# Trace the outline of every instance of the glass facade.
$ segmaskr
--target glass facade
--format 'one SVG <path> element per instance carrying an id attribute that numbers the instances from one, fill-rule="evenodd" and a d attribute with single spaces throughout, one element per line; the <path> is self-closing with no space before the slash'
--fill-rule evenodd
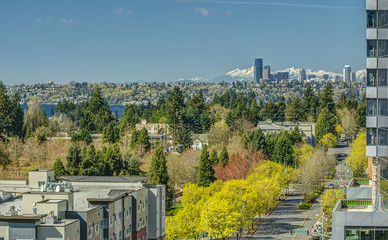
<path id="1" fill-rule="evenodd" d="M 367 69 L 367 86 L 371 86 L 372 87 L 377 86 L 376 76 L 377 70 L 375 69 Z"/>
<path id="2" fill-rule="evenodd" d="M 381 28 L 388 28 L 388 11 L 378 11 L 378 27 Z"/>
<path id="3" fill-rule="evenodd" d="M 377 40 L 367 40 L 367 57 L 369 58 L 373 58 L 377 57 Z"/>
<path id="4" fill-rule="evenodd" d="M 377 26 L 377 11 L 367 11 L 367 28 L 376 28 Z"/>
<path id="5" fill-rule="evenodd" d="M 378 102 L 378 111 L 379 111 L 378 115 L 381 116 L 388 116 L 387 101 L 387 99 L 379 99 Z"/>
<path id="6" fill-rule="evenodd" d="M 387 86 L 387 69 L 379 69 L 378 72 L 378 85 L 381 86 Z"/>
<path id="7" fill-rule="evenodd" d="M 367 99 L 367 116 L 376 116 L 377 112 L 377 103 L 376 99 Z"/>
<path id="8" fill-rule="evenodd" d="M 388 145 L 387 136 L 387 130 L 381 129 L 378 130 L 379 141 L 379 145 L 383 146 L 387 146 Z"/>
<path id="9" fill-rule="evenodd" d="M 388 228 L 370 227 L 363 227 L 355 228 L 351 227 L 353 228 L 347 228 L 346 231 L 346 240 L 388 240 Z"/>
<path id="10" fill-rule="evenodd" d="M 378 40 L 378 50 L 379 48 L 378 56 L 381 57 L 388 57 L 388 40 Z"/>
<path id="11" fill-rule="evenodd" d="M 376 145 L 376 136 L 377 138 L 376 129 L 374 128 L 368 128 L 367 131 L 367 145 Z"/>

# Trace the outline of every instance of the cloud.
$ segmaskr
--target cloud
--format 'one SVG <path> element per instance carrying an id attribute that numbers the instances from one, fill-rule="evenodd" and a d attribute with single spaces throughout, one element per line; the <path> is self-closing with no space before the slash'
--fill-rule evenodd
<path id="1" fill-rule="evenodd" d="M 122 8 L 115 8 L 113 11 L 113 13 L 119 15 L 124 14 L 124 9 Z"/>
<path id="2" fill-rule="evenodd" d="M 63 19 L 62 17 L 59 21 L 64 24 L 71 24 L 73 22 L 72 18 L 68 19 Z"/>
<path id="3" fill-rule="evenodd" d="M 233 11 L 229 10 L 225 12 L 224 15 L 225 16 L 232 16 L 232 12 Z"/>
<path id="4" fill-rule="evenodd" d="M 207 9 L 203 8 L 196 7 L 195 9 L 194 7 L 194 12 L 197 13 L 201 14 L 203 16 L 209 16 L 209 11 Z"/>
<path id="5" fill-rule="evenodd" d="M 47 17 L 42 18 L 44 17 L 35 18 L 34 17 L 33 22 L 38 23 L 44 24 L 48 24 L 52 19 L 53 18 L 47 16 Z"/>
<path id="6" fill-rule="evenodd" d="M 166 1 L 185 2 L 195 2 L 204 3 L 219 4 L 223 4 L 244 5 L 265 5 L 278 6 L 289 7 L 310 8 L 331 9 L 362 9 L 361 7 L 355 6 L 343 6 L 327 5 L 305 4 L 292 3 L 280 2 L 275 2 L 253 1 L 244 1 L 224 0 L 168 0 Z"/>

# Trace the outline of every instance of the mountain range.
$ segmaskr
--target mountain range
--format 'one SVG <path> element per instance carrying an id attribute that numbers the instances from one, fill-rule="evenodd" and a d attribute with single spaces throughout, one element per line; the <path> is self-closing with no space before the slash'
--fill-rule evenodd
<path id="1" fill-rule="evenodd" d="M 183 83 L 207 82 L 212 83 L 228 82 L 241 81 L 253 81 L 254 75 L 254 67 L 252 67 L 243 69 L 237 68 L 224 74 L 224 75 L 220 76 L 210 79 L 199 78 L 185 79 L 182 78 L 177 80 L 176 82 Z M 342 74 L 323 70 L 319 70 L 315 71 L 310 69 L 305 69 L 306 73 L 306 76 L 311 75 L 315 75 L 319 77 L 326 74 L 329 76 L 329 79 L 336 78 L 334 77 L 338 76 L 342 77 Z M 299 73 L 300 68 L 291 67 L 276 72 L 289 72 L 289 79 L 298 79 Z M 356 71 L 356 79 L 361 82 L 366 76 L 366 69 Z"/>

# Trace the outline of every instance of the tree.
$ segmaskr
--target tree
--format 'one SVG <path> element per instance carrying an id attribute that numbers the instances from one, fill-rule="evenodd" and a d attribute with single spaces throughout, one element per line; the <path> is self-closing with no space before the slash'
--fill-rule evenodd
<path id="1" fill-rule="evenodd" d="M 287 131 L 283 131 L 279 136 L 276 143 L 272 160 L 278 163 L 284 163 L 287 165 L 293 165 L 294 163 L 294 152 L 293 143 L 290 135 Z"/>
<path id="2" fill-rule="evenodd" d="M 274 119 L 274 121 L 283 122 L 285 121 L 286 108 L 285 97 L 283 96 L 282 95 L 280 99 L 276 104 L 276 113 Z"/>
<path id="3" fill-rule="evenodd" d="M 71 137 L 71 141 L 74 142 L 84 141 L 87 145 L 88 144 L 92 143 L 92 139 L 90 133 L 87 129 L 82 129 L 78 132 L 74 133 Z"/>
<path id="4" fill-rule="evenodd" d="M 366 96 L 367 95 L 363 94 L 362 98 L 358 106 L 357 111 L 358 116 L 357 121 L 357 130 L 361 129 L 366 127 Z"/>
<path id="5" fill-rule="evenodd" d="M 28 109 L 26 113 L 24 121 L 25 123 L 30 129 L 33 133 L 40 125 L 41 127 L 41 117 L 42 117 L 40 109 L 40 105 L 37 98 L 35 97 L 33 97 L 28 104 Z"/>
<path id="6" fill-rule="evenodd" d="M 11 110 L 10 117 L 12 121 L 11 130 L 8 135 L 12 137 L 15 136 L 21 138 L 23 138 L 24 134 L 23 134 L 24 114 L 22 107 L 21 109 L 20 100 L 20 96 L 16 92 L 11 100 Z M 0 129 L 0 133 L 1 135 L 1 131 Z"/>
<path id="7" fill-rule="evenodd" d="M 82 161 L 81 153 L 81 149 L 79 145 L 76 143 L 75 143 L 71 145 L 68 150 L 68 154 L 66 158 L 67 162 L 67 169 L 70 175 L 78 175 L 80 171 L 80 165 Z"/>
<path id="8" fill-rule="evenodd" d="M 145 151 L 149 151 L 151 146 L 150 142 L 149 141 L 149 137 L 147 129 L 143 127 L 140 131 L 138 139 L 138 145 L 139 143 L 141 147 L 142 146 L 145 150 Z"/>
<path id="9" fill-rule="evenodd" d="M 333 92 L 331 83 L 329 83 L 324 89 L 321 94 L 320 99 L 320 108 L 321 110 L 327 108 L 329 112 L 333 115 L 335 115 L 335 105 L 333 97 Z"/>
<path id="10" fill-rule="evenodd" d="M 251 144 L 250 148 L 251 152 L 256 151 L 260 151 L 263 153 L 265 153 L 267 151 L 267 147 L 264 134 L 263 133 L 261 129 L 260 128 L 257 130 L 252 134 L 251 135 L 250 140 Z"/>
<path id="11" fill-rule="evenodd" d="M 53 167 L 54 171 L 55 178 L 59 176 L 65 176 L 67 173 L 62 161 L 61 160 L 60 158 L 57 158 L 55 162 Z"/>
<path id="12" fill-rule="evenodd" d="M 223 146 L 222 150 L 219 156 L 219 164 L 223 166 L 224 166 L 228 163 L 229 157 L 228 150 L 227 152 L 226 146 Z"/>
<path id="13" fill-rule="evenodd" d="M 141 169 L 142 163 L 139 159 L 133 156 L 130 151 L 127 151 L 124 155 L 124 159 L 123 157 L 124 164 L 122 173 L 120 175 L 139 176 L 143 175 L 144 173 Z"/>
<path id="14" fill-rule="evenodd" d="M 326 149 L 330 148 L 338 146 L 337 145 L 337 140 L 334 134 L 330 133 L 326 134 L 325 134 L 319 142 L 318 144 Z"/>
<path id="15" fill-rule="evenodd" d="M 230 130 L 227 124 L 223 122 L 216 122 L 211 128 L 208 134 L 209 142 L 209 144 L 214 145 L 221 144 L 226 145 L 228 142 L 230 134 Z"/>
<path id="16" fill-rule="evenodd" d="M 353 177 L 364 177 L 366 168 L 368 167 L 368 160 L 366 156 L 366 132 L 364 128 L 358 135 L 354 142 L 350 144 L 351 151 L 352 152 L 348 155 L 347 160 L 348 165 L 352 168 L 353 172 Z"/>
<path id="17" fill-rule="evenodd" d="M 181 145 L 183 150 L 185 150 L 191 147 L 193 143 L 192 136 L 190 129 L 185 125 L 181 123 L 177 125 L 177 132 L 176 139 L 179 145 L 180 143 Z"/>
<path id="18" fill-rule="evenodd" d="M 11 165 L 11 160 L 5 144 L 4 143 L 0 141 L 0 165 L 4 166 L 3 167 L 3 170 L 5 170 L 10 163 Z"/>
<path id="19" fill-rule="evenodd" d="M 306 120 L 305 112 L 303 108 L 303 103 L 299 97 L 296 97 L 294 101 L 287 107 L 286 112 L 286 119 L 287 121 L 296 122 L 301 122 Z"/>
<path id="20" fill-rule="evenodd" d="M 215 164 L 219 164 L 217 163 L 219 162 L 217 150 L 214 148 L 213 148 L 210 155 L 210 160 L 213 165 Z"/>
<path id="21" fill-rule="evenodd" d="M 319 142 L 324 135 L 328 133 L 333 133 L 333 129 L 335 128 L 335 116 L 330 112 L 328 108 L 324 108 L 321 111 L 317 120 L 316 129 L 316 142 Z"/>
<path id="22" fill-rule="evenodd" d="M 356 110 L 352 109 L 344 108 L 340 110 L 338 110 L 338 115 L 341 122 L 341 125 L 346 135 L 349 136 L 354 133 L 356 132 L 357 124 L 357 115 Z"/>
<path id="23" fill-rule="evenodd" d="M 119 121 L 120 131 L 122 133 L 124 133 L 127 127 L 129 129 L 134 129 L 136 124 L 139 123 L 140 119 L 139 107 L 134 104 L 127 104 L 124 109 Z"/>
<path id="24" fill-rule="evenodd" d="M 300 133 L 299 128 L 298 126 L 294 126 L 296 127 L 292 130 L 291 135 L 291 139 L 293 143 L 293 144 L 302 142 L 302 137 Z"/>
<path id="25" fill-rule="evenodd" d="M 172 126 L 172 133 L 174 141 L 175 141 L 176 135 L 177 125 L 182 118 L 183 114 L 184 104 L 184 98 L 183 93 L 180 89 L 179 87 L 174 87 L 173 91 L 169 93 L 168 97 L 167 98 L 167 108 L 168 118 Z"/>
<path id="26" fill-rule="evenodd" d="M 43 106 L 40 110 L 40 125 L 38 126 L 48 127 L 48 118 L 43 108 Z"/>
<path id="27" fill-rule="evenodd" d="M 106 142 L 115 143 L 119 141 L 120 137 L 119 129 L 115 126 L 113 124 L 109 124 L 109 125 L 103 128 L 103 136 L 104 142 Z"/>
<path id="28" fill-rule="evenodd" d="M 270 119 L 274 119 L 275 116 L 277 111 L 276 106 L 272 100 L 269 100 L 265 105 L 263 110 L 261 112 L 261 119 L 266 120 Z"/>
<path id="29" fill-rule="evenodd" d="M 334 208 L 338 202 L 338 201 L 343 199 L 347 197 L 346 196 L 342 189 L 330 189 L 325 191 L 321 198 L 321 200 L 320 205 L 328 220 L 327 224 L 325 226 L 325 231 L 326 231 L 331 227 L 332 223 L 332 213 Z"/>
<path id="30" fill-rule="evenodd" d="M 215 173 L 213 168 L 212 166 L 212 162 L 210 161 L 209 154 L 207 150 L 207 145 L 204 145 L 201 152 L 198 169 L 197 178 L 197 182 L 198 186 L 202 186 L 207 187 L 213 182 L 215 181 L 214 173 Z"/>
<path id="31" fill-rule="evenodd" d="M 85 147 L 83 152 L 85 152 L 83 155 L 83 159 L 80 165 L 80 170 L 79 174 L 83 176 L 97 176 L 101 175 L 101 174 L 98 168 L 96 156 L 96 152 L 95 148 L 93 144 L 90 144 L 88 148 L 86 149 L 86 147 Z"/>

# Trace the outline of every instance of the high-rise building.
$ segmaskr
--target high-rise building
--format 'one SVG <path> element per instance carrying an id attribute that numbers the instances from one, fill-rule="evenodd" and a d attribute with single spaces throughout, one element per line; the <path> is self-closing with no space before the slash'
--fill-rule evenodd
<path id="1" fill-rule="evenodd" d="M 306 80 L 306 73 L 305 69 L 300 69 L 299 72 L 298 81 L 301 82 L 302 82 Z"/>
<path id="2" fill-rule="evenodd" d="M 350 76 L 350 80 L 351 82 L 355 82 L 356 80 L 356 73 L 354 72 L 352 72 Z"/>
<path id="3" fill-rule="evenodd" d="M 350 82 L 351 68 L 351 66 L 349 65 L 345 65 L 343 69 L 343 81 L 346 82 Z"/>
<path id="4" fill-rule="evenodd" d="M 263 59 L 261 58 L 255 58 L 254 73 L 254 81 L 258 84 L 263 77 Z"/>
<path id="5" fill-rule="evenodd" d="M 329 75 L 327 74 L 323 74 L 322 77 L 324 80 L 328 80 L 329 79 Z"/>
<path id="6" fill-rule="evenodd" d="M 387 198 L 388 200 L 388 94 L 387 90 L 388 48 L 388 31 L 387 27 L 388 21 L 388 0 L 366 0 L 366 8 L 367 24 L 366 35 L 367 57 L 366 61 L 367 77 L 366 98 L 367 98 L 366 121 L 366 156 L 368 159 L 368 179 L 353 178 L 347 186 L 346 199 L 338 202 L 333 211 L 332 239 L 369 239 L 373 240 L 378 239 L 388 239 L 388 212 L 384 209 L 384 205 L 388 205 Z M 344 69 L 344 81 L 348 80 L 346 74 L 348 70 Z M 353 201 L 357 202 L 353 206 Z"/>
<path id="7" fill-rule="evenodd" d="M 280 81 L 285 80 L 285 81 L 289 79 L 289 72 L 278 72 L 277 75 L 277 81 L 280 82 Z"/>
<path id="8" fill-rule="evenodd" d="M 270 66 L 265 66 L 264 68 L 263 75 L 263 79 L 270 79 Z"/>

